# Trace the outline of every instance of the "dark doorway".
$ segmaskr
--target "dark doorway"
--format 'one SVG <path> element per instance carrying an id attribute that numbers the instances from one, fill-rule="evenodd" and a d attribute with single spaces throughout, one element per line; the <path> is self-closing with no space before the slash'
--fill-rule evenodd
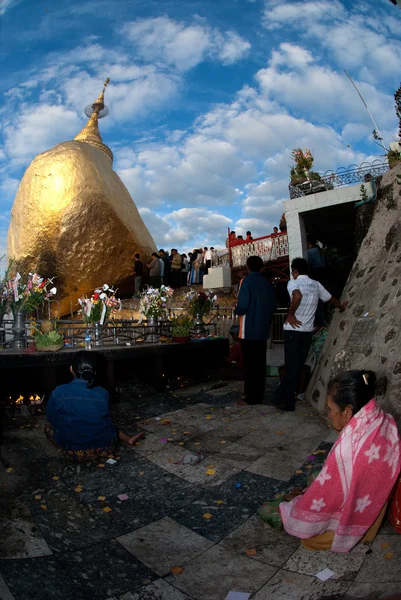
<path id="1" fill-rule="evenodd" d="M 338 299 L 341 295 L 357 255 L 355 234 L 356 222 L 356 209 L 353 202 L 323 208 L 302 213 L 304 220 L 306 232 L 320 242 L 325 249 L 323 253 L 327 268 L 327 289 Z"/>

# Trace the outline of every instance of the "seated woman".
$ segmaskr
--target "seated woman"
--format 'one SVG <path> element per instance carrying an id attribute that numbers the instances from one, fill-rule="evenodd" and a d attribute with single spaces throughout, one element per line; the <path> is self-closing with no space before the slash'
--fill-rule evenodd
<path id="1" fill-rule="evenodd" d="M 336 552 L 348 552 L 360 541 L 372 541 L 376 535 L 384 517 L 388 501 L 399 474 L 401 466 L 399 434 L 394 419 L 380 409 L 374 398 L 375 376 L 373 372 L 353 370 L 338 376 L 329 383 L 327 400 L 328 416 L 334 429 L 341 434 L 331 451 L 321 471 L 311 485 L 300 495 L 287 502 L 280 502 L 279 511 L 284 529 L 291 535 L 301 538 L 304 547 L 314 550 L 330 549 Z M 266 505 L 258 510 L 263 519 L 266 514 Z"/>
<path id="2" fill-rule="evenodd" d="M 143 437 L 143 432 L 132 437 L 118 430 L 113 424 L 110 413 L 109 400 L 109 394 L 104 388 L 95 385 L 96 371 L 96 354 L 88 351 L 80 351 L 74 355 L 70 369 L 74 377 L 71 383 L 58 386 L 51 394 L 47 407 L 47 416 L 48 422 L 45 426 L 45 433 L 47 437 L 71 457 L 77 460 L 86 460 L 96 457 L 107 456 L 115 452 L 118 439 L 131 446 Z"/>

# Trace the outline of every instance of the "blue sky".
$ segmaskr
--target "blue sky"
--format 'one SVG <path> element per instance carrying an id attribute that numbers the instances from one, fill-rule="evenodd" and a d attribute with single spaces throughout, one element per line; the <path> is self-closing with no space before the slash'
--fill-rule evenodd
<path id="1" fill-rule="evenodd" d="M 96 98 L 107 75 L 112 79 L 105 96 L 111 114 L 99 123 L 103 140 L 115 153 L 114 167 L 129 190 L 158 246 L 189 249 L 195 245 L 223 245 L 228 225 L 241 233 L 250 228 L 255 236 L 269 234 L 280 218 L 283 200 L 287 198 L 291 149 L 298 146 L 310 148 L 315 156 L 314 170 L 323 171 L 380 157 L 383 152 L 372 140 L 372 123 L 343 71 L 347 68 L 364 95 L 387 143 L 396 139 L 398 128 L 392 97 L 400 83 L 401 45 L 401 11 L 387 0 L 342 1 L 336 0 L 179 0 L 78 0 L 0 0 L 0 48 L 1 54 L 0 105 L 0 256 L 5 249 L 11 206 L 20 180 L 32 157 L 54 145 L 73 138 L 87 120 L 82 110 Z"/>

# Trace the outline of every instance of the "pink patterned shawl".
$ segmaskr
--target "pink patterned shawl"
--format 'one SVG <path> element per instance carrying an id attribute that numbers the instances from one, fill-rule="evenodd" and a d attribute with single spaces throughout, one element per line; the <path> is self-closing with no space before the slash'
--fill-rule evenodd
<path id="1" fill-rule="evenodd" d="M 305 490 L 304 494 L 287 503 L 280 504 L 280 512 L 285 530 L 293 536 L 307 539 L 328 531 L 335 532 L 331 550 L 337 552 L 348 552 L 358 543 L 376 520 L 389 496 L 401 469 L 400 449 L 400 440 L 394 419 L 379 408 L 377 402 L 373 399 L 354 416 L 345 428 L 329 454 L 322 470 L 312 485 Z"/>

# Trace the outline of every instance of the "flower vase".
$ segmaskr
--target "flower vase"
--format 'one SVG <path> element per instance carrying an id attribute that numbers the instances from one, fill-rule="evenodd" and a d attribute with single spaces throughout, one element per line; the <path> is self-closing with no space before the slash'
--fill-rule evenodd
<path id="1" fill-rule="evenodd" d="M 151 342 L 158 342 L 159 340 L 158 329 L 158 318 L 156 317 L 148 317 L 147 320 L 147 328 L 149 333 L 146 336 L 146 341 Z"/>
<path id="2" fill-rule="evenodd" d="M 102 345 L 103 327 L 99 322 L 95 322 L 97 323 L 94 323 L 94 334 L 95 346 L 100 346 Z"/>
<path id="3" fill-rule="evenodd" d="M 197 313 L 195 316 L 195 330 L 197 335 L 199 335 L 204 334 L 205 330 L 205 325 L 203 321 L 203 317 L 201 313 Z"/>
<path id="4" fill-rule="evenodd" d="M 26 311 L 22 310 L 17 310 L 14 314 L 14 321 L 12 326 L 13 338 L 10 344 L 11 348 L 16 349 L 22 349 L 26 348 L 25 322 L 26 320 Z"/>

